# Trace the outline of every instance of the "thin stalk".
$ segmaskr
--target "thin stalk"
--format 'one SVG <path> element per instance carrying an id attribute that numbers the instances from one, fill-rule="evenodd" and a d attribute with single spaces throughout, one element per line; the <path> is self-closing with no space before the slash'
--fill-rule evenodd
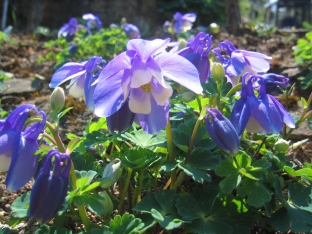
<path id="1" fill-rule="evenodd" d="M 234 95 L 235 93 L 241 89 L 242 85 L 243 84 L 239 83 L 238 84 L 232 87 L 226 95 L 225 97 L 229 98 L 230 97 Z M 225 103 L 221 103 L 220 108 L 220 112 L 224 107 Z"/>
<path id="2" fill-rule="evenodd" d="M 141 169 L 139 176 L 139 183 L 137 187 L 136 186 L 135 190 L 132 201 L 133 201 L 133 205 L 135 205 L 135 204 L 140 202 L 141 198 L 141 194 L 143 181 L 143 178 L 144 174 L 143 176 L 144 171 L 142 170 Z"/>
<path id="3" fill-rule="evenodd" d="M 172 161 L 174 161 L 175 160 L 173 150 L 173 145 L 172 132 L 170 119 L 168 119 L 168 123 L 166 127 L 166 132 L 167 144 L 169 160 Z M 170 188 L 172 188 L 174 183 L 175 183 L 176 179 L 176 170 L 174 170 L 170 173 L 171 181 Z"/>
<path id="4" fill-rule="evenodd" d="M 201 120 L 201 118 L 202 120 L 201 115 L 197 120 L 192 133 L 188 149 L 184 163 L 187 164 L 189 160 L 194 144 L 195 139 L 199 126 Z"/>
<path id="5" fill-rule="evenodd" d="M 122 214 L 123 208 L 124 199 L 128 189 L 130 182 L 132 172 L 132 168 L 127 168 L 127 175 L 124 187 L 121 194 L 119 199 L 120 201 L 118 208 L 119 214 Z"/>
<path id="6" fill-rule="evenodd" d="M 201 102 L 199 98 L 199 95 L 197 95 L 196 98 L 199 108 L 199 112 L 203 111 L 202 110 L 202 107 Z"/>
<path id="7" fill-rule="evenodd" d="M 264 144 L 266 139 L 267 139 L 267 136 L 265 136 L 262 141 L 260 145 L 257 150 L 253 156 L 256 160 L 258 157 L 257 157 L 260 150 L 263 145 Z"/>

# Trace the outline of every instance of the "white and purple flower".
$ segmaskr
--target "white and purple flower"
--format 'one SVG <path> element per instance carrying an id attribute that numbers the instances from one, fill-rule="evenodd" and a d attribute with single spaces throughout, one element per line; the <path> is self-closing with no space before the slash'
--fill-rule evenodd
<path id="1" fill-rule="evenodd" d="M 169 103 L 168 99 L 170 98 L 173 92 L 172 88 L 167 82 L 165 78 L 170 79 L 186 87 L 192 91 L 199 94 L 202 90 L 198 72 L 194 65 L 184 58 L 176 54 L 166 52 L 165 50 L 170 40 L 168 39 L 164 40 L 158 39 L 151 41 L 140 39 L 131 39 L 127 45 L 127 51 L 122 53 L 113 59 L 102 71 L 96 83 L 97 85 L 94 91 L 94 95 L 95 113 L 97 116 L 108 117 L 117 112 L 124 104 L 128 104 L 130 111 L 136 114 L 137 121 L 147 133 L 154 134 L 165 128 L 168 121 Z"/>
<path id="2" fill-rule="evenodd" d="M 177 34 L 181 32 L 185 32 L 191 29 L 194 22 L 195 22 L 197 15 L 194 13 L 188 13 L 183 15 L 179 12 L 176 12 L 173 17 L 174 21 L 173 28 L 175 34 Z"/>
<path id="3" fill-rule="evenodd" d="M 244 50 L 238 50 L 231 42 L 226 40 L 226 41 L 220 43 L 218 47 L 212 50 L 215 55 L 220 61 L 223 65 L 225 69 L 226 73 L 233 85 L 237 84 L 239 80 L 239 77 L 243 75 L 247 72 L 254 74 L 252 75 L 257 75 L 266 73 L 270 68 L 270 63 L 266 60 L 272 59 L 272 58 L 263 54 L 257 52 L 253 52 Z M 229 59 L 221 55 L 221 50 L 224 50 L 229 57 Z"/>
<path id="4" fill-rule="evenodd" d="M 93 30 L 91 29 L 95 29 L 100 30 L 103 26 L 102 22 L 99 17 L 99 15 L 95 14 L 87 13 L 82 16 L 83 19 L 87 21 L 87 25 L 88 29 Z"/>
<path id="5" fill-rule="evenodd" d="M 97 79 L 99 74 L 102 67 L 106 65 L 105 61 L 99 56 L 94 56 L 87 61 L 79 63 L 73 62 L 69 62 L 65 64 L 54 73 L 49 86 L 52 88 L 54 88 L 60 85 L 65 82 L 70 80 L 70 84 L 67 86 L 69 89 L 69 93 L 76 98 L 85 97 L 87 107 L 91 110 L 94 110 L 93 95 L 95 87 L 91 84 Z"/>

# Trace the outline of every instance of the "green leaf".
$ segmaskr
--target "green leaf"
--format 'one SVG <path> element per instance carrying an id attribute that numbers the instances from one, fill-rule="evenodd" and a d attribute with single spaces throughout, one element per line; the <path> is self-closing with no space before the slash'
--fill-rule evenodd
<path id="1" fill-rule="evenodd" d="M 210 188 L 206 188 L 202 190 L 196 189 L 193 194 L 179 197 L 176 205 L 178 212 L 182 217 L 183 220 L 188 221 L 185 225 L 187 231 L 202 234 L 219 234 L 236 233 L 245 234 L 250 233 L 250 229 L 253 227 L 254 218 L 248 210 L 243 204 L 241 200 L 236 199 L 231 195 L 218 195 L 219 191 L 217 187 L 212 187 Z"/>
<path id="2" fill-rule="evenodd" d="M 123 138 L 127 139 L 136 144 L 136 145 L 141 147 L 144 148 L 161 144 L 164 142 L 165 142 L 165 136 L 164 132 L 166 131 L 162 131 L 156 135 L 152 135 L 147 133 L 142 129 L 138 130 L 135 130 L 133 131 L 133 135 L 127 132 L 121 135 Z"/>
<path id="3" fill-rule="evenodd" d="M 89 210 L 96 214 L 101 215 L 103 212 L 104 211 L 104 207 L 103 203 L 105 199 L 101 196 L 96 194 L 87 193 L 86 191 L 86 193 L 82 193 L 78 195 L 74 196 L 72 201 L 76 203 L 78 205 L 83 205 L 85 204 Z"/>
<path id="4" fill-rule="evenodd" d="M 301 177 L 305 177 L 309 180 L 312 181 L 312 169 L 310 168 L 303 168 L 296 171 L 292 168 L 288 166 L 284 166 L 284 169 L 289 175 L 294 176 Z"/>
<path id="5" fill-rule="evenodd" d="M 141 233 L 141 229 L 144 227 L 144 223 L 142 223 L 142 221 L 131 214 L 126 213 L 121 217 L 120 215 L 116 215 L 113 220 L 110 221 L 110 228 L 112 233 L 117 234 L 139 234 Z"/>
<path id="6" fill-rule="evenodd" d="M 57 115 L 58 119 L 62 118 L 66 113 L 70 111 L 73 107 L 69 107 L 67 108 L 61 112 Z"/>
<path id="7" fill-rule="evenodd" d="M 221 161 L 220 165 L 216 167 L 215 171 L 216 175 L 223 177 L 225 176 L 226 178 L 221 181 L 219 185 L 220 185 L 221 191 L 228 194 L 232 192 L 232 190 L 236 188 L 239 184 L 241 180 L 241 176 L 238 168 L 235 167 L 233 161 L 223 160 L 225 161 Z"/>
<path id="8" fill-rule="evenodd" d="M 197 120 L 191 119 L 185 123 L 181 124 L 176 128 L 172 130 L 173 140 L 174 144 L 182 150 L 182 151 L 187 152 L 193 131 L 196 121 Z M 199 143 L 203 140 L 208 139 L 204 136 L 206 135 L 208 138 L 206 127 L 202 125 L 200 125 L 197 131 L 194 141 L 194 146 L 195 148 L 200 147 L 207 149 L 211 149 L 215 147 L 215 145 L 212 141 L 208 140 L 205 141 L 205 144 L 198 146 Z"/>
<path id="9" fill-rule="evenodd" d="M 283 207 L 276 211 L 271 217 L 269 221 L 272 227 L 277 231 L 287 232 L 290 229 L 295 232 L 300 232 L 311 233 L 312 231 L 312 215 L 311 213 L 304 210 L 301 210 L 291 205 L 286 206 L 288 207 Z"/>
<path id="10" fill-rule="evenodd" d="M 204 91 L 203 91 L 204 93 L 216 96 L 218 95 L 218 91 L 216 82 L 211 78 L 208 78 L 208 83 L 202 83 L 202 86 Z"/>
<path id="11" fill-rule="evenodd" d="M 156 194 L 148 192 L 143 198 L 132 210 L 145 213 L 150 213 L 154 218 L 155 220 L 159 221 L 159 224 L 166 229 L 169 230 L 179 227 L 182 224 L 181 219 L 177 212 L 175 205 L 178 195 L 172 190 L 163 190 Z"/>
<path id="12" fill-rule="evenodd" d="M 298 183 L 294 184 L 290 184 L 289 187 L 289 202 L 295 206 L 301 209 L 312 213 L 312 188 L 309 186 L 304 186 Z"/>
<path id="13" fill-rule="evenodd" d="M 90 184 L 93 179 L 97 174 L 97 172 L 91 170 L 89 171 L 75 171 L 76 173 L 77 180 L 76 182 L 77 188 L 84 189 L 84 187 Z"/>
<path id="14" fill-rule="evenodd" d="M 72 234 L 72 231 L 65 228 L 62 228 L 54 226 L 49 226 L 45 224 L 41 226 L 35 231 L 35 234 L 45 234 L 49 233 L 58 234 Z"/>
<path id="15" fill-rule="evenodd" d="M 168 160 L 166 161 L 162 164 L 161 169 L 166 172 L 168 172 L 172 171 L 177 167 L 179 163 L 175 161 L 172 161 Z"/>
<path id="16" fill-rule="evenodd" d="M 78 137 L 73 139 L 68 143 L 67 150 L 68 151 L 66 151 L 68 155 L 72 154 L 70 153 L 73 152 L 76 147 L 80 142 L 81 139 Z"/>
<path id="17" fill-rule="evenodd" d="M 27 217 L 28 216 L 27 214 L 29 206 L 30 200 L 30 193 L 24 193 L 18 198 L 17 198 L 11 206 L 12 214 L 11 212 L 12 217 L 17 218 L 18 218 L 22 219 Z"/>
<path id="18" fill-rule="evenodd" d="M 162 154 L 159 154 L 145 148 L 137 148 L 139 149 L 132 148 L 124 153 L 124 154 L 121 161 L 123 166 L 127 167 L 141 170 L 147 167 L 151 168 L 155 163 L 162 159 Z"/>
<path id="19" fill-rule="evenodd" d="M 252 180 L 250 179 L 246 179 L 242 180 L 242 186 L 240 186 L 237 190 L 237 192 L 240 197 L 244 197 L 248 196 L 247 198 L 247 202 L 248 204 L 257 208 L 263 206 L 264 204 L 265 203 L 270 201 L 272 197 L 270 193 L 261 182 Z"/>
<path id="20" fill-rule="evenodd" d="M 190 102 L 187 103 L 187 105 L 188 105 L 194 109 L 194 110 L 199 112 L 200 111 L 200 107 L 198 101 L 200 102 L 201 108 L 203 108 L 208 102 L 208 98 L 204 98 L 203 96 L 199 95 L 198 94 L 198 98 L 195 99 Z"/>
<path id="21" fill-rule="evenodd" d="M 215 168 L 220 162 L 220 156 L 216 155 L 212 155 L 210 151 L 200 148 L 196 148 L 191 154 L 190 158 L 187 164 L 185 166 L 184 162 L 183 162 L 178 165 L 180 169 L 181 169 L 188 175 L 192 177 L 195 181 L 199 183 L 203 183 L 205 181 L 211 182 L 211 176 L 205 172 L 201 171 L 204 170 L 211 170 Z"/>

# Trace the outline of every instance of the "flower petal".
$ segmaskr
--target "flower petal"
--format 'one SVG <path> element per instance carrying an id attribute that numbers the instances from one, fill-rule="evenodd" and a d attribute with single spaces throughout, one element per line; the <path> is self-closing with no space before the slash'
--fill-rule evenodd
<path id="1" fill-rule="evenodd" d="M 163 106 L 172 95 L 173 91 L 171 86 L 167 85 L 168 87 L 169 88 L 165 88 L 159 84 L 156 80 L 153 79 L 152 82 L 153 88 L 151 92 L 154 98 L 158 105 L 159 105 Z"/>
<path id="2" fill-rule="evenodd" d="M 166 88 L 169 88 L 170 85 L 166 82 L 163 76 L 161 69 L 157 63 L 153 58 L 149 58 L 151 59 L 148 59 L 147 64 L 146 62 L 147 68 L 148 70 L 157 81 L 159 84 Z"/>
<path id="3" fill-rule="evenodd" d="M 244 56 L 243 53 L 242 53 L 237 50 L 232 52 L 230 61 L 234 68 L 236 72 L 236 75 L 238 75 L 242 73 L 244 69 L 248 64 L 247 64 Z"/>
<path id="4" fill-rule="evenodd" d="M 147 68 L 146 64 L 142 62 L 138 56 L 135 56 L 132 63 L 132 70 L 131 68 L 132 74 L 130 86 L 132 88 L 138 88 L 141 86 L 150 82 L 152 78 L 152 74 L 147 70 Z"/>
<path id="5" fill-rule="evenodd" d="M 124 73 L 123 71 L 120 72 L 104 80 L 101 80 L 97 85 L 94 91 L 94 112 L 97 116 L 102 117 L 107 117 L 113 114 L 118 110 L 119 110 L 122 105 L 124 98 L 123 90 L 121 84 Z"/>
<path id="6" fill-rule="evenodd" d="M 6 180 L 6 186 L 7 190 L 12 191 L 19 189 L 25 185 L 34 175 L 37 169 L 38 161 L 38 156 L 34 156 L 34 154 L 39 148 L 36 138 L 35 140 L 31 139 L 24 138 L 21 134 L 16 135 L 13 143 L 16 147 L 12 148 L 12 160 L 8 172 Z"/>
<path id="7" fill-rule="evenodd" d="M 130 90 L 129 106 L 130 110 L 134 113 L 149 114 L 151 111 L 150 94 L 148 93 L 143 92 L 140 88 L 134 88 Z"/>
<path id="8" fill-rule="evenodd" d="M 68 62 L 56 71 L 52 77 L 51 80 L 50 85 L 49 83 L 50 88 L 54 88 L 67 81 L 71 79 L 76 78 L 86 73 L 86 71 L 84 67 L 85 61 L 84 63 L 80 63 Z"/>
<path id="9" fill-rule="evenodd" d="M 123 70 L 132 68 L 131 67 L 131 60 L 132 58 L 127 55 L 127 52 L 123 52 L 117 56 L 106 65 L 103 69 L 99 77 L 93 84 L 93 85 L 97 83 L 100 80 L 105 79 L 114 75 L 122 71 Z"/>
<path id="10" fill-rule="evenodd" d="M 275 104 L 279 111 L 282 117 L 284 123 L 290 127 L 291 128 L 295 128 L 296 126 L 296 125 L 293 119 L 290 115 L 280 103 L 272 96 L 268 94 L 267 95 L 271 101 Z"/>
<path id="11" fill-rule="evenodd" d="M 157 39 L 150 41 L 145 40 L 141 39 L 133 39 L 128 42 L 127 46 L 127 50 L 133 50 L 137 52 L 140 56 L 140 58 L 143 63 L 146 63 L 149 58 L 153 55 L 161 52 L 165 50 L 167 46 L 170 41 L 169 37 L 168 39 L 163 40 L 161 39 Z"/>
<path id="12" fill-rule="evenodd" d="M 70 83 L 66 88 L 69 88 L 69 94 L 70 94 L 75 98 L 79 98 L 84 96 L 84 90 L 83 83 L 84 85 L 85 75 L 87 74 L 83 74 L 83 75 L 74 79 L 72 79 Z"/>
<path id="13" fill-rule="evenodd" d="M 151 95 L 151 107 L 152 105 L 151 112 L 148 114 L 137 114 L 137 116 L 138 122 L 145 132 L 149 133 L 150 134 L 156 134 L 160 131 L 165 128 L 168 122 L 169 114 L 169 104 L 168 100 L 164 106 L 157 105 L 157 104 L 153 97 Z"/>
<path id="14" fill-rule="evenodd" d="M 236 102 L 234 107 L 232 111 L 231 118 L 230 120 L 239 136 L 241 136 L 248 122 L 251 115 L 250 110 L 248 103 L 246 103 L 246 99 L 241 98 Z"/>
<path id="15" fill-rule="evenodd" d="M 160 67 L 162 71 L 164 76 L 184 86 L 194 92 L 198 94 L 202 92 L 203 91 L 202 87 L 200 83 L 199 74 L 195 66 L 190 62 L 186 59 L 179 55 L 170 53 L 163 53 L 155 57 L 155 61 L 157 62 Z"/>
<path id="16" fill-rule="evenodd" d="M 194 22 L 195 22 L 197 15 L 194 13 L 186 13 L 188 14 L 184 14 L 182 18 L 185 20 L 186 20 L 193 23 Z"/>

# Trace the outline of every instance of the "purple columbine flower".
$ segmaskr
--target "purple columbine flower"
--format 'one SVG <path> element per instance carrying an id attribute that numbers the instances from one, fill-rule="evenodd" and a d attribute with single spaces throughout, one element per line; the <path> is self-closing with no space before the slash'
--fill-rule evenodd
<path id="1" fill-rule="evenodd" d="M 195 22 L 197 15 L 194 13 L 188 13 L 183 15 L 179 12 L 176 12 L 173 17 L 174 21 L 173 30 L 174 28 L 174 33 L 177 34 L 180 32 L 185 32 L 191 29 L 194 22 Z"/>
<path id="2" fill-rule="evenodd" d="M 253 52 L 244 50 L 238 50 L 231 42 L 226 40 L 226 41 L 220 43 L 218 48 L 213 49 L 213 52 L 223 65 L 225 69 L 226 73 L 233 85 L 237 84 L 240 76 L 244 75 L 247 71 L 255 75 L 266 73 L 269 70 L 270 66 L 269 62 L 267 60 L 272 58 L 263 54 L 257 52 Z M 220 54 L 223 49 L 230 58 L 228 59 Z"/>
<path id="3" fill-rule="evenodd" d="M 91 29 L 95 29 L 100 30 L 103 26 L 102 22 L 99 17 L 99 15 L 95 14 L 87 13 L 82 16 L 83 19 L 87 21 L 87 25 L 88 29 L 93 30 Z"/>
<path id="4" fill-rule="evenodd" d="M 66 40 L 68 42 L 72 41 L 75 35 L 79 28 L 79 26 L 78 22 L 76 18 L 71 18 L 68 23 L 63 25 L 60 29 L 58 33 L 58 37 L 59 37 L 63 36 Z"/>
<path id="5" fill-rule="evenodd" d="M 187 47 L 177 52 L 180 55 L 184 57 L 190 61 L 197 69 L 199 71 L 200 79 L 201 82 L 206 82 L 208 77 L 210 76 L 210 63 L 208 57 L 208 55 L 211 49 L 212 41 L 212 36 L 209 35 L 202 32 L 199 32 L 196 37 L 191 39 L 187 42 Z"/>
<path id="6" fill-rule="evenodd" d="M 38 137 L 45 127 L 46 117 L 45 113 L 37 110 L 36 106 L 29 104 L 24 104 L 17 108 L 8 116 L 6 120 L 0 122 L 0 171 L 8 171 L 6 182 L 6 186 L 7 190 L 12 191 L 19 189 L 27 183 L 33 176 L 37 170 L 38 160 L 38 156 L 34 155 L 37 150 L 39 150 L 39 146 L 37 140 Z M 31 110 L 34 110 L 38 114 L 42 114 L 42 121 L 30 125 L 23 129 L 25 123 Z"/>
<path id="7" fill-rule="evenodd" d="M 273 133 L 278 133 L 283 129 L 284 123 L 291 128 L 295 128 L 295 123 L 291 116 L 277 100 L 266 92 L 266 86 L 264 78 L 260 76 L 255 76 L 247 72 L 242 79 L 242 87 L 241 98 L 236 102 L 232 111 L 231 120 L 239 135 L 243 135 L 242 134 L 245 128 L 250 132 L 257 132 L 262 134 Z M 255 96 L 254 91 L 253 83 L 258 81 L 259 79 L 261 85 L 259 89 L 258 97 Z M 248 76 L 249 79 L 246 85 L 246 82 Z"/>
<path id="8" fill-rule="evenodd" d="M 139 38 L 141 37 L 140 32 L 140 31 L 137 26 L 133 25 L 134 24 L 125 23 L 124 28 L 123 26 L 123 30 L 128 38 L 129 39 L 134 39 Z"/>
<path id="9" fill-rule="evenodd" d="M 34 185 L 32 189 L 30 199 L 29 214 L 29 218 L 33 218 L 37 219 L 40 223 L 44 223 L 52 219 L 57 213 L 60 209 L 65 200 L 67 194 L 69 181 L 69 175 L 71 164 L 71 159 L 67 154 L 58 152 L 58 151 L 53 149 L 49 151 L 44 160 L 44 164 L 36 178 Z"/>
<path id="10" fill-rule="evenodd" d="M 164 40 L 158 39 L 152 41 L 148 41 L 140 39 L 131 39 L 127 45 L 127 51 L 122 53 L 113 59 L 102 71 L 97 81 L 97 85 L 94 92 L 95 112 L 96 116 L 108 117 L 112 115 L 117 111 L 128 101 L 130 111 L 136 114 L 137 121 L 145 131 L 151 134 L 155 134 L 161 130 L 166 126 L 168 120 L 169 104 L 168 100 L 171 96 L 173 92 L 172 87 L 166 82 L 165 78 L 170 79 L 186 87 L 196 93 L 202 93 L 202 88 L 200 84 L 198 71 L 188 60 L 176 54 L 166 52 L 165 49 L 171 39 Z"/>
<path id="11" fill-rule="evenodd" d="M 204 118 L 208 132 L 212 140 L 226 153 L 235 155 L 238 153 L 240 145 L 240 141 L 237 133 L 234 127 L 230 121 L 224 116 L 221 113 L 218 109 L 214 108 L 210 108 L 206 109 L 208 117 Z"/>
<path id="12" fill-rule="evenodd" d="M 69 93 L 76 98 L 80 97 L 85 96 L 86 104 L 89 109 L 93 111 L 94 107 L 93 97 L 95 86 L 90 85 L 98 78 L 101 68 L 106 65 L 105 60 L 97 56 L 95 56 L 86 61 L 79 63 L 73 62 L 69 62 L 64 65 L 56 71 L 52 77 L 49 87 L 54 88 L 69 80 L 72 82 L 67 86 L 69 89 Z"/>

